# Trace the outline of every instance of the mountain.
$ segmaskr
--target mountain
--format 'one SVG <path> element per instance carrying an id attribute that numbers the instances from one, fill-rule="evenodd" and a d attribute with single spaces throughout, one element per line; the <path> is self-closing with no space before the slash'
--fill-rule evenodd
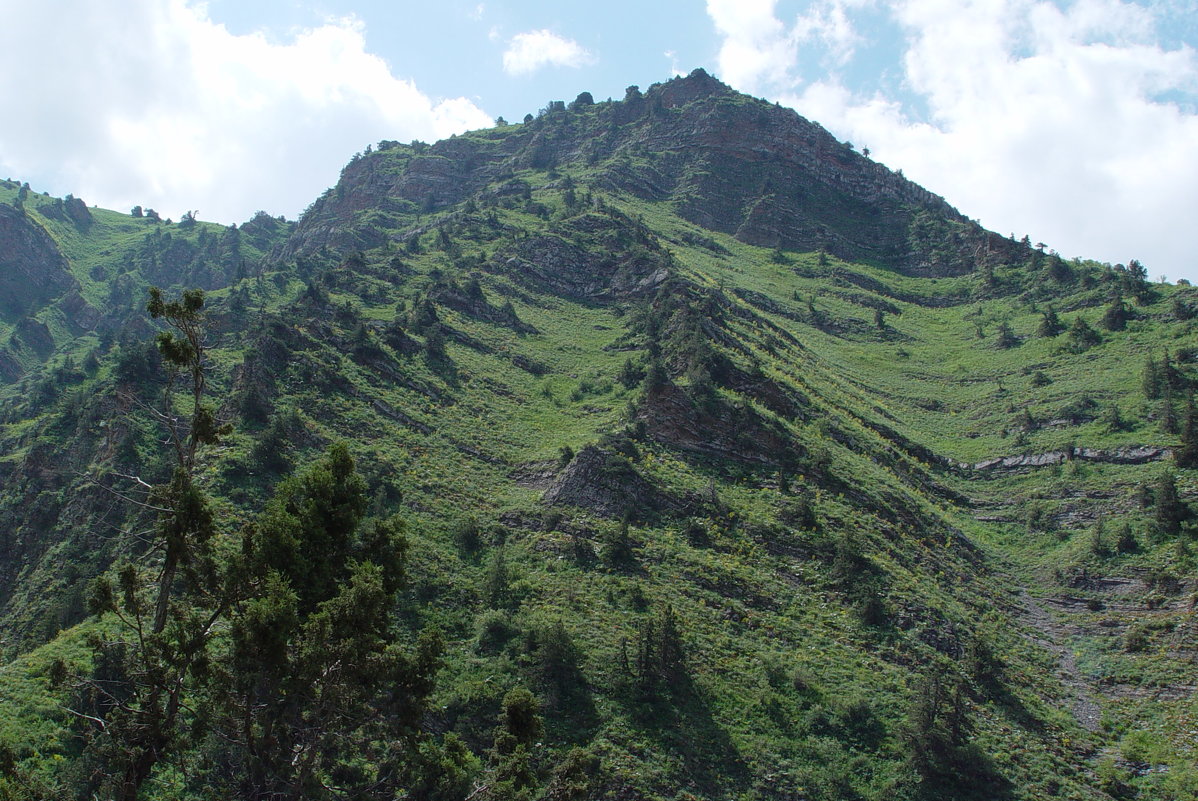
<path id="1" fill-rule="evenodd" d="M 7 797 L 604 798 L 1195 798 L 1193 553 L 1195 296 L 1192 288 L 1148 283 L 1144 267 L 1069 260 L 993 233 L 792 111 L 744 96 L 699 71 L 613 101 L 552 102 L 535 117 L 431 144 L 382 141 L 356 156 L 295 224 L 262 213 L 240 227 L 132 216 L 45 197 L 12 180 L 0 186 L 0 633 L 0 786 Z"/>

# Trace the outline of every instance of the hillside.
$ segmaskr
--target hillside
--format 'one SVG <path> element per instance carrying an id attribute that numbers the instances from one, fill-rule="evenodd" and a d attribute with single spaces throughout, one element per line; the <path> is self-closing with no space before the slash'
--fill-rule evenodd
<path id="1" fill-rule="evenodd" d="M 699 71 L 612 102 L 554 102 L 528 120 L 430 144 L 381 142 L 358 155 L 294 225 L 262 213 L 240 227 L 130 217 L 0 184 L 0 738 L 0 797 L 611 798 L 1198 799 L 1195 760 L 1193 499 L 1198 439 L 1192 399 L 1198 298 L 1190 288 L 1147 283 L 1142 267 L 1071 261 L 995 234 L 790 111 L 739 94 Z M 199 438 L 187 367 L 171 387 L 152 334 L 187 316 L 186 303 L 145 314 L 148 287 L 204 289 L 204 393 L 227 432 Z M 165 394 L 197 454 L 178 462 L 158 425 Z"/>

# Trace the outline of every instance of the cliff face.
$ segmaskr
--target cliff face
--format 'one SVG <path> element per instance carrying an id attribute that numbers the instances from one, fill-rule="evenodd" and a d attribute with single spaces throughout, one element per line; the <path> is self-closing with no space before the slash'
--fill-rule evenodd
<path id="1" fill-rule="evenodd" d="M 41 307 L 77 285 L 70 273 L 67 261 L 48 233 L 21 211 L 9 205 L 0 204 L 0 314 L 13 322 L 35 312 Z"/>

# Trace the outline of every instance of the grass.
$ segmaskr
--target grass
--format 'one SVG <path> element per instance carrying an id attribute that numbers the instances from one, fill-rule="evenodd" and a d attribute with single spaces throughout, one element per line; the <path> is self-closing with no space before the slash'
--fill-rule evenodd
<path id="1" fill-rule="evenodd" d="M 260 387 L 276 413 L 296 410 L 302 430 L 283 449 L 296 466 L 314 458 L 329 441 L 347 440 L 370 486 L 375 513 L 404 515 L 413 541 L 408 590 L 396 617 L 403 627 L 438 626 L 451 644 L 435 697 L 437 726 L 458 732 L 484 760 L 503 693 L 528 684 L 541 695 L 549 730 L 543 768 L 579 742 L 602 756 L 609 786 L 650 798 L 768 798 L 784 790 L 800 797 L 893 798 L 910 778 L 910 715 L 921 680 L 939 670 L 963 680 L 973 740 L 1008 780 L 1007 798 L 1094 797 L 1097 755 L 1114 749 L 1174 768 L 1167 778 L 1127 776 L 1126 782 L 1183 797 L 1192 702 L 1121 697 L 1104 704 L 1105 729 L 1087 733 L 1066 713 L 1067 691 L 1018 612 L 1020 586 L 1041 599 L 1062 594 L 1070 571 L 1129 577 L 1167 568 L 1188 576 L 1193 563 L 1131 500 L 1163 465 L 1070 464 L 1018 473 L 957 474 L 928 455 L 966 462 L 1063 448 L 1175 444 L 1149 417 L 1139 378 L 1146 357 L 1193 342 L 1192 324 L 1171 319 L 1172 288 L 1163 287 L 1128 328 L 1081 354 L 1034 334 L 1047 301 L 1000 270 L 1007 293 L 980 293 L 976 277 L 920 278 L 815 252 L 775 254 L 681 220 L 674 205 L 603 189 L 603 163 L 504 174 L 528 182 L 534 205 L 480 195 L 477 211 L 400 209 L 355 221 L 386 228 L 387 244 L 364 252 L 358 266 L 312 255 L 311 281 L 325 288 L 329 302 L 309 302 L 299 264 L 263 262 L 263 272 L 211 292 L 215 316 L 232 321 L 213 350 L 213 396 L 222 400 L 245 388 L 240 367 L 275 349 L 262 331 L 282 331 L 282 356 Z M 751 388 L 716 385 L 708 401 L 735 421 L 760 420 L 782 432 L 800 455 L 781 467 L 714 457 L 633 436 L 630 468 L 686 508 L 628 520 L 632 560 L 612 558 L 623 524 L 587 509 L 546 507 L 541 493 L 562 469 L 561 454 L 624 432 L 644 393 L 617 380 L 627 358 L 647 368 L 654 345 L 685 351 L 664 319 L 656 343 L 636 323 L 670 301 L 692 308 L 711 300 L 721 312 L 701 315 L 710 349 L 756 382 Z M 644 233 L 670 253 L 679 296 L 578 297 L 562 294 L 505 265 L 524 239 L 557 232 L 579 212 L 565 203 L 564 175 L 599 198 L 626 254 Z M 87 623 L 11 660 L 0 671 L 0 733 L 33 769 L 53 774 L 55 755 L 65 755 L 59 695 L 43 681 L 48 659 L 85 663 Z M 97 430 L 75 430 L 67 392 L 39 405 L 20 398 L 70 356 L 79 358 L 99 345 L 95 338 L 72 339 L 60 308 L 39 310 L 61 348 L 45 367 L 9 390 L 1 445 L 7 477 L 33 472 L 26 459 L 40 438 L 59 437 L 95 465 L 112 465 L 117 445 Z M 88 298 L 100 304 L 125 258 L 143 245 L 150 223 L 97 209 L 91 231 L 45 221 Z M 1134 653 L 1090 632 L 1069 643 L 1084 674 L 1148 687 L 1180 682 L 1187 665 L 1167 638 L 1193 614 L 1178 612 L 1173 630 L 1153 629 Z M 254 459 L 266 426 L 238 421 L 237 430 L 201 473 L 219 502 L 224 533 L 253 518 L 277 477 Z M 624 664 L 645 626 L 668 606 L 677 618 L 686 656 L 686 682 L 638 698 Z M 473 277 L 493 307 L 508 301 L 533 334 L 436 302 L 437 317 L 449 330 L 443 357 L 428 351 L 431 334 L 404 321 L 417 302 Z M 577 650 L 576 705 L 563 708 L 538 671 L 536 633 L 560 620 Z M 87 540 L 77 531 L 70 549 L 34 551 L 21 602 L 5 608 L 13 631 L 46 625 L 27 587 L 32 575 L 55 587 L 57 563 Z M 1098 510 L 1110 529 L 1126 519 L 1141 533 L 1142 549 L 1118 556 L 1093 553 L 1088 532 Z M 1113 432 L 1097 421 L 1047 426 L 1082 395 L 1125 414 L 1130 430 Z M 1053 299 L 1066 324 L 1079 314 L 1098 328 L 1094 291 L 1077 284 Z M 999 658 L 1000 680 L 970 672 L 964 650 L 980 640 Z M 77 379 L 79 392 L 114 398 L 112 358 L 106 355 L 97 374 Z M 458 142 L 498 160 L 519 125 Z M 421 155 L 401 145 L 366 157 L 394 176 Z M 419 348 L 408 355 L 380 342 L 398 316 Z M 501 552 L 509 573 L 505 600 L 489 601 L 487 583 Z M 483 533 L 476 552 L 461 549 L 455 531 L 469 517 Z M 97 570 L 131 555 L 129 543 L 101 543 Z M 798 399 L 794 416 L 772 410 L 766 383 Z M 149 472 L 156 447 L 147 433 L 127 437 Z M 801 500 L 814 510 L 816 526 L 795 525 L 787 515 Z M 695 393 L 702 379 L 673 363 L 671 379 Z M 1022 344 L 998 348 L 995 329 L 1005 321 Z M 202 224 L 182 236 L 189 243 L 224 230 Z M 150 278 L 139 268 L 129 280 L 133 299 Z M 14 518 L 21 496 L 8 489 L 2 510 Z M 240 320 L 231 309 L 242 293 L 253 311 Z M 1045 426 L 1016 433 L 1025 411 Z M 1184 497 L 1198 490 L 1188 470 L 1179 477 Z M 403 243 L 419 229 L 422 249 L 410 254 Z M 84 484 L 76 475 L 60 491 L 69 498 Z M 444 229 L 459 253 L 436 245 Z M 372 356 L 354 349 L 364 330 Z M 1100 630 L 1097 611 L 1083 621 Z"/>

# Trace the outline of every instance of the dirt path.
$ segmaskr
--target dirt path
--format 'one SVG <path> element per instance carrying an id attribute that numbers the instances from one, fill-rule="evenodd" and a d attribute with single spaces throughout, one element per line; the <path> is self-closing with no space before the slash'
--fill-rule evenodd
<path id="1" fill-rule="evenodd" d="M 1035 643 L 1057 655 L 1059 677 L 1070 695 L 1070 709 L 1078 724 L 1089 731 L 1099 731 L 1101 717 L 1101 711 L 1090 685 L 1082 676 L 1073 653 L 1067 643 L 1071 632 L 1025 590 L 1020 590 L 1020 601 L 1023 611 L 1021 618 L 1041 635 L 1033 639 Z"/>

